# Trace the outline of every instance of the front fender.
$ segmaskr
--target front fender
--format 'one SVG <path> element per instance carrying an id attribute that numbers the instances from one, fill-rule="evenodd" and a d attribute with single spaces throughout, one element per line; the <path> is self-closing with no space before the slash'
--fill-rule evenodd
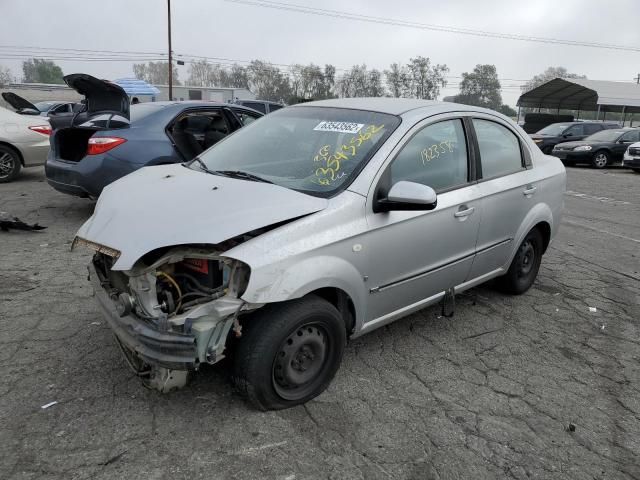
<path id="1" fill-rule="evenodd" d="M 270 265 L 251 271 L 250 280 L 242 299 L 250 303 L 266 303 L 279 302 L 299 298 L 313 291 L 323 288 L 337 288 L 344 291 L 353 300 L 356 316 L 356 330 L 364 317 L 365 299 L 366 294 L 363 277 L 354 265 L 343 259 L 335 256 L 321 255 L 300 260 L 284 267 L 280 265 Z"/>

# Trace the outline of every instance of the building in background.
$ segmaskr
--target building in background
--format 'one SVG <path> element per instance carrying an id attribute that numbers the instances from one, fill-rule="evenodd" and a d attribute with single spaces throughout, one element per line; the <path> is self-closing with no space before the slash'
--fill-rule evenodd
<path id="1" fill-rule="evenodd" d="M 74 90 L 65 85 L 57 84 L 25 83 L 16 83 L 10 84 L 0 88 L 0 93 L 7 92 L 13 92 L 17 94 L 32 103 L 44 101 L 63 101 L 78 102 L 83 98 Z M 0 106 L 11 109 L 11 108 L 0 96 Z"/>
<path id="2" fill-rule="evenodd" d="M 236 99 L 245 100 L 251 100 L 255 99 L 255 95 L 250 90 L 243 88 L 219 87 L 208 87 L 173 85 L 173 96 L 175 100 L 190 100 L 205 101 L 230 102 Z M 168 86 L 164 85 L 155 85 L 161 92 L 159 96 L 156 100 L 168 100 Z"/>

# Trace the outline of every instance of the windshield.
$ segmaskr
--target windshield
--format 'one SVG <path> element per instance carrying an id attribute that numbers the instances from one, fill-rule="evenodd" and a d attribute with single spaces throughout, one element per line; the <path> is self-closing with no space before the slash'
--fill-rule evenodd
<path id="1" fill-rule="evenodd" d="M 599 132 L 598 132 L 587 137 L 585 141 L 611 142 L 615 142 L 618 138 L 618 137 L 624 133 L 624 131 L 618 130 L 604 130 Z"/>
<path id="2" fill-rule="evenodd" d="M 320 107 L 294 107 L 280 110 L 254 122 L 228 137 L 199 156 L 202 162 L 209 171 L 240 171 L 249 173 L 278 185 L 318 196 L 328 197 L 345 188 L 355 177 L 379 147 L 399 124 L 400 120 L 397 116 L 367 111 Z M 202 169 L 200 163 L 191 163 L 191 169 Z"/>
<path id="3" fill-rule="evenodd" d="M 560 135 L 570 124 L 562 124 L 558 123 L 556 124 L 552 124 L 545 127 L 537 132 L 537 134 L 543 135 L 556 136 Z"/>

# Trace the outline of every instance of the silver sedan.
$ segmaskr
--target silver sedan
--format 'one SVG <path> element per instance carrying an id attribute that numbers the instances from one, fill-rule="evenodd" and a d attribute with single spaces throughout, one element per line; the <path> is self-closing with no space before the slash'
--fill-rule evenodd
<path id="1" fill-rule="evenodd" d="M 521 128 L 500 113 L 464 105 L 405 99 L 332 99 L 286 108 L 258 120 L 221 141 L 188 164 L 144 168 L 106 187 L 92 216 L 80 229 L 73 243 L 97 251 L 89 268 L 99 303 L 131 367 L 152 387 L 164 391 L 184 385 L 189 371 L 233 353 L 233 378 L 240 391 L 259 409 L 280 409 L 306 402 L 323 391 L 337 371 L 347 341 L 432 304 L 442 302 L 445 314 L 452 315 L 455 295 L 492 278 L 508 294 L 524 294 L 534 282 L 545 251 L 557 232 L 563 206 L 566 173 L 560 160 L 543 154 Z"/>
<path id="2" fill-rule="evenodd" d="M 49 137 L 51 130 L 48 119 L 42 116 L 26 115 L 21 115 L 0 107 L 0 183 L 9 182 L 16 178 L 22 167 L 40 166 L 44 164 L 49 150 Z"/>

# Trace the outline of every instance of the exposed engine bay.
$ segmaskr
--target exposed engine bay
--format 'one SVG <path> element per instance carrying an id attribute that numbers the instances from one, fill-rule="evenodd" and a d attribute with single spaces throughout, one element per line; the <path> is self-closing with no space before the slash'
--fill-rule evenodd
<path id="1" fill-rule="evenodd" d="M 201 363 L 214 364 L 223 358 L 228 335 L 241 336 L 240 314 L 260 306 L 247 304 L 239 298 L 248 284 L 249 268 L 241 262 L 224 257 L 210 249 L 188 248 L 177 248 L 144 256 L 132 271 L 122 272 L 111 268 L 117 259 L 116 252 L 99 252 L 94 255 L 90 268 L 90 277 L 94 272 L 100 288 L 96 290 L 104 309 L 111 310 L 111 318 L 107 317 L 128 364 L 137 375 L 142 377 L 146 386 L 165 392 L 184 386 L 189 372 L 198 369 Z"/>

